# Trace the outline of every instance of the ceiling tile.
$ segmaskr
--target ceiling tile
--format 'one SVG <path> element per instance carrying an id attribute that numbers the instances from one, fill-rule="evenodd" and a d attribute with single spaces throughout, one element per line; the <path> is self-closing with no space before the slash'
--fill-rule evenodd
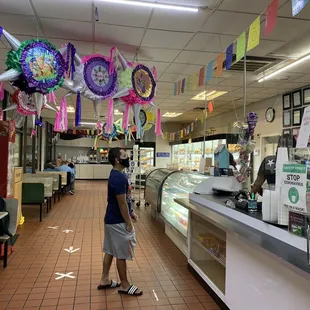
<path id="1" fill-rule="evenodd" d="M 150 23 L 149 28 L 154 29 L 160 29 L 176 31 L 185 31 L 194 32 L 199 30 L 211 12 L 212 11 L 208 10 L 192 14 L 190 14 L 187 12 L 179 12 L 171 11 L 155 10 Z M 189 4 L 187 1 L 187 5 Z"/>
<path id="2" fill-rule="evenodd" d="M 273 31 L 268 35 L 268 39 L 278 40 L 281 41 L 288 42 L 298 37 L 304 32 L 310 28 L 310 21 L 300 20 L 293 18 L 290 19 L 278 17 L 277 22 L 277 24 Z"/>
<path id="3" fill-rule="evenodd" d="M 91 1 L 81 1 L 71 0 L 65 0 L 67 1 L 59 0 L 48 1 L 44 0 L 32 0 L 38 15 L 41 17 L 47 17 L 51 18 L 64 19 L 64 21 L 58 21 L 59 24 L 65 24 L 68 19 L 76 21 L 85 21 L 92 22 L 92 5 Z"/>
<path id="4" fill-rule="evenodd" d="M 233 43 L 237 36 L 233 35 L 221 35 L 217 34 L 201 33 L 197 33 L 195 36 L 186 47 L 186 50 L 202 51 L 215 52 L 221 52 L 225 50 L 231 43 Z"/>
<path id="5" fill-rule="evenodd" d="M 237 12 L 243 12 L 259 14 L 262 13 L 263 10 L 267 8 L 270 3 L 270 0 L 268 0 L 252 1 L 251 3 L 247 0 L 226 0 L 220 5 L 219 10 L 227 10 Z M 279 7 L 284 3 L 287 1 L 285 0 L 279 0 Z"/>
<path id="6" fill-rule="evenodd" d="M 157 61 L 161 61 L 172 62 L 180 52 L 180 50 L 166 49 L 149 48 L 145 47 L 141 47 L 139 50 L 138 55 L 138 59 L 140 60 Z"/>
<path id="7" fill-rule="evenodd" d="M 152 10 L 151 8 L 139 7 L 139 8 L 132 6 L 121 6 L 120 4 L 106 3 L 100 1 L 96 1 L 96 5 L 98 8 L 99 18 L 99 22 L 112 25 L 119 25 L 136 27 L 140 27 L 144 28 L 148 22 L 149 16 Z"/>
<path id="8" fill-rule="evenodd" d="M 202 29 L 207 32 L 210 33 L 222 34 L 239 35 L 250 26 L 257 16 L 254 16 L 250 14 L 244 14 L 235 12 L 215 11 L 205 24 Z"/>
<path id="9" fill-rule="evenodd" d="M 180 63 L 189 64 L 206 65 L 207 65 L 209 61 L 214 60 L 217 56 L 219 54 L 215 53 L 202 52 L 186 51 L 182 51 L 180 55 L 175 59 L 175 62 Z"/>
<path id="10" fill-rule="evenodd" d="M 193 33 L 187 33 L 177 32 L 167 31 L 151 30 L 147 30 L 144 37 L 142 42 L 142 46 L 149 47 L 165 48 L 169 47 L 169 49 L 181 49 L 185 47 L 185 46 L 193 35 Z"/>
<path id="11" fill-rule="evenodd" d="M 41 22 L 47 36 L 48 37 L 57 38 L 67 40 L 74 39 L 78 40 L 87 41 L 91 40 L 92 36 L 92 25 L 91 23 L 71 21 L 67 21 L 63 23 L 56 19 L 45 18 L 41 18 Z M 79 29 L 79 31 L 76 30 Z"/>
<path id="12" fill-rule="evenodd" d="M 247 55 L 252 56 L 257 56 L 262 57 L 266 56 L 275 51 L 285 44 L 285 42 L 281 41 L 273 41 L 261 40 L 259 45 L 255 48 L 249 52 L 248 51 Z"/>
<path id="13" fill-rule="evenodd" d="M 15 35 L 17 34 L 28 35 L 32 35 L 36 36 L 38 34 L 40 35 L 39 29 L 36 18 L 32 16 L 28 16 L 8 15 L 1 15 L 1 27 L 10 33 Z"/>
<path id="14" fill-rule="evenodd" d="M 170 64 L 171 63 L 165 62 L 148 61 L 143 61 L 143 64 L 149 67 L 150 68 L 154 66 L 155 66 L 158 72 L 163 72 L 167 69 Z"/>
<path id="15" fill-rule="evenodd" d="M 142 28 L 126 27 L 122 26 L 108 25 L 100 24 L 96 23 L 96 40 L 101 42 L 118 45 L 139 45 L 143 37 L 144 31 Z"/>
<path id="16" fill-rule="evenodd" d="M 79 41 L 75 40 L 70 40 L 70 43 L 74 45 L 76 49 L 76 52 L 80 55 L 89 55 L 93 53 L 93 46 L 92 42 Z M 60 48 L 63 43 L 68 43 L 66 41 L 59 39 L 50 39 L 48 40 L 58 48 Z"/>
<path id="17" fill-rule="evenodd" d="M 17 14 L 30 15 L 34 15 L 34 13 L 31 6 L 29 1 L 11 0 L 0 0 L 1 14 Z M 2 15 L 1 18 L 2 20 Z"/>
<path id="18" fill-rule="evenodd" d="M 278 16 L 289 17 L 291 18 L 292 16 L 292 5 L 291 1 L 287 1 L 287 3 L 278 10 Z M 299 19 L 303 19 L 310 20 L 310 9 L 309 5 L 306 5 L 304 9 L 296 16 L 293 18 Z"/>
<path id="19" fill-rule="evenodd" d="M 201 68 L 201 66 L 197 65 L 190 65 L 186 64 L 172 63 L 166 71 L 166 73 L 172 73 L 186 75 L 190 75 L 194 73 L 199 71 Z"/>

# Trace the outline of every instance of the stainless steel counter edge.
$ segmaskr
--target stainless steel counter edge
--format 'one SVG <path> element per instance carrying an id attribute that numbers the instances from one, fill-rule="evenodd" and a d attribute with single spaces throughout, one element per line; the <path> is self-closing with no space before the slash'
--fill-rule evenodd
<path id="1" fill-rule="evenodd" d="M 247 215 L 227 207 L 220 198 L 210 195 L 204 195 L 190 194 L 189 197 L 190 203 L 188 209 L 207 218 L 209 218 L 230 232 L 234 232 L 244 238 L 249 242 L 254 244 L 275 255 L 282 260 L 296 267 L 301 270 L 310 274 L 310 268 L 307 259 L 307 252 L 306 239 L 295 236 L 284 230 Z"/>

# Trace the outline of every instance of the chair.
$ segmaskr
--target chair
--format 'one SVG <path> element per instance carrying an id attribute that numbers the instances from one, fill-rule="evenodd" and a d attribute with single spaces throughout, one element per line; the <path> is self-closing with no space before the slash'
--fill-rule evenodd
<path id="1" fill-rule="evenodd" d="M 48 172 L 38 172 L 35 174 L 41 177 L 52 177 L 53 179 L 53 189 L 54 203 L 56 203 L 56 196 L 61 187 L 61 175 L 59 174 L 52 174 Z M 59 195 L 58 196 L 59 198 Z"/>
<path id="2" fill-rule="evenodd" d="M 41 175 L 35 174 L 25 174 L 23 177 L 23 183 L 40 183 L 44 184 L 44 197 L 46 198 L 47 208 L 47 212 L 48 214 L 48 210 L 51 209 L 52 204 L 53 188 L 53 183 L 54 181 L 52 175 L 47 177 L 42 177 Z"/>
<path id="3" fill-rule="evenodd" d="M 8 230 L 12 236 L 13 237 L 4 235 L 5 236 L 0 236 L 0 244 L 4 244 L 3 266 L 3 268 L 7 268 L 8 258 L 9 243 L 16 234 L 18 218 L 18 200 L 16 199 L 4 199 L 6 203 L 6 210 L 9 214 L 9 225 Z"/>
<path id="4" fill-rule="evenodd" d="M 22 188 L 22 205 L 39 205 L 40 207 L 40 222 L 42 222 L 42 211 L 43 205 L 45 201 L 44 192 L 44 184 L 42 183 L 24 183 L 23 181 Z M 47 206 L 47 212 L 48 210 L 48 204 Z"/>

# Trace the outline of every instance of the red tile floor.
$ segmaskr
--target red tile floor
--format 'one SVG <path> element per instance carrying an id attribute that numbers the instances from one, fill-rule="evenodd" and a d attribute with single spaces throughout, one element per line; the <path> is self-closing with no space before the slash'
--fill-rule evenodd
<path id="1" fill-rule="evenodd" d="M 137 211 L 140 217 L 139 222 L 135 225 L 138 241 L 135 260 L 129 263 L 129 276 L 131 281 L 140 288 L 144 290 L 144 295 L 140 297 L 119 296 L 117 290 L 97 291 L 96 287 L 100 279 L 102 267 L 103 220 L 106 206 L 106 182 L 78 181 L 76 185 L 76 194 L 72 196 L 67 196 L 54 206 L 51 212 L 44 216 L 43 222 L 39 224 L 38 215 L 38 207 L 25 206 L 23 211 L 26 221 L 23 226 L 19 228 L 19 237 L 6 269 L 0 268 L 0 310 L 5 309 L 79 310 L 122 309 L 128 310 L 151 309 L 166 310 L 173 309 L 177 310 L 190 309 L 219 309 L 204 290 L 188 271 L 186 258 L 176 247 L 165 234 L 162 226 L 151 218 L 149 209 L 142 208 Z M 57 273 L 72 273 L 73 278 L 66 278 L 55 280 Z M 111 275 L 113 279 L 118 279 L 114 263 Z M 64 250 L 72 247 L 78 250 L 71 254 Z M 67 233 L 62 231 L 67 230 L 72 230 Z M 58 227 L 53 229 L 48 227 Z"/>

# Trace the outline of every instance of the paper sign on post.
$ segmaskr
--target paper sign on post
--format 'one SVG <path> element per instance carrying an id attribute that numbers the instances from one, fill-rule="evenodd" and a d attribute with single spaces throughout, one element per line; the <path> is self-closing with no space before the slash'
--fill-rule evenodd
<path id="1" fill-rule="evenodd" d="M 284 164 L 282 172 L 283 172 L 282 179 L 282 189 L 283 205 L 291 210 L 306 213 L 307 211 L 306 197 L 307 191 L 307 169 L 306 165 L 291 163 L 293 164 Z"/>
<path id="2" fill-rule="evenodd" d="M 310 134 L 310 106 L 308 106 L 304 111 L 302 122 L 299 133 L 298 137 L 297 142 L 296 148 L 307 148 Z"/>

